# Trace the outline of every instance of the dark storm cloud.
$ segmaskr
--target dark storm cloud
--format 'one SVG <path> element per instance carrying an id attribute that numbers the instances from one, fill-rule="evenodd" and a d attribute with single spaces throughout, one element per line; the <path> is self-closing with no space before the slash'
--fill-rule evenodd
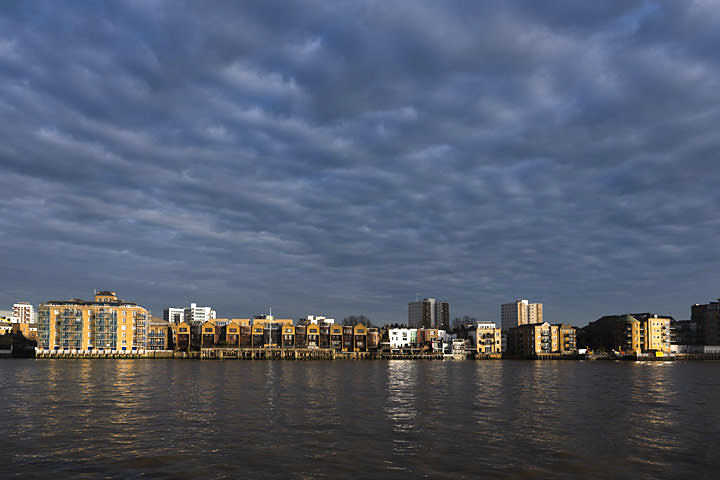
<path id="1" fill-rule="evenodd" d="M 582 324 L 606 313 L 647 310 L 687 317 L 689 304 L 717 296 L 712 274 L 720 260 L 716 239 L 720 232 L 718 148 L 720 10 L 710 2 L 606 2 L 581 6 L 574 2 L 126 2 L 11 2 L 0 6 L 0 168 L 5 186 L 0 218 L 4 273 L 0 297 L 3 302 L 86 296 L 93 287 L 111 287 L 159 312 L 165 305 L 195 302 L 215 305 L 221 315 L 248 316 L 273 305 L 277 313 L 295 317 L 309 313 L 366 314 L 380 323 L 405 319 L 406 302 L 416 294 L 450 299 L 454 314 L 498 320 L 498 304 L 521 296 L 544 302 L 548 319 Z"/>

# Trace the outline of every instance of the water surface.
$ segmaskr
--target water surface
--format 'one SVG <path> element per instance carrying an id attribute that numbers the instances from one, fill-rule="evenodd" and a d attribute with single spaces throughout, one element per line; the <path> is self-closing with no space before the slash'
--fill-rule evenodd
<path id="1" fill-rule="evenodd" d="M 720 362 L 672 362 L 661 363 L 545 361 L 194 361 L 172 360 L 0 360 L 0 420 L 1 444 L 0 478 L 126 478 L 144 475 L 153 478 L 486 478 L 509 479 L 532 478 L 718 478 L 720 462 Z"/>

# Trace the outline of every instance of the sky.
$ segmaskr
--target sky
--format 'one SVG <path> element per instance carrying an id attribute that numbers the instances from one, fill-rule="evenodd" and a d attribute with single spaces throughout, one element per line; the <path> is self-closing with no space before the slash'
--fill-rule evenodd
<path id="1" fill-rule="evenodd" d="M 276 317 L 365 315 L 377 324 L 407 320 L 407 304 L 418 296 L 450 301 L 452 317 L 465 315 L 500 322 L 500 304 L 523 298 L 544 304 L 545 320 L 583 325 L 608 313 L 651 312 L 689 319 L 691 305 L 720 297 L 716 272 L 720 266 L 720 5 L 712 1 L 358 1 L 134 1 L 0 2 L 0 241 L 1 249 L 0 310 L 16 302 L 91 297 L 95 288 L 109 289 L 162 315 L 162 308 L 196 303 L 215 307 L 219 317 L 246 317 L 272 310 Z"/>

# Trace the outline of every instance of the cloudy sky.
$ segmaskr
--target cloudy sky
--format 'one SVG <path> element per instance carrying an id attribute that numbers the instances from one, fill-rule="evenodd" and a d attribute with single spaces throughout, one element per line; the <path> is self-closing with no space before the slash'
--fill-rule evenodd
<path id="1" fill-rule="evenodd" d="M 720 263 L 720 5 L 712 1 L 402 1 L 194 2 L 133 0 L 108 2 L 0 2 L 0 242 L 2 246 L 0 310 L 21 299 L 34 302 L 92 295 L 93 288 L 111 288 L 160 314 L 166 305 L 212 304 L 221 316 L 249 316 L 272 308 L 276 316 L 365 314 L 377 323 L 406 320 L 407 303 L 418 294 L 451 301 L 451 314 L 499 321 L 500 304 L 520 297 L 545 303 L 545 319 L 582 325 L 605 314 L 648 311 L 689 318 L 689 305 L 720 297 L 717 274 Z"/>

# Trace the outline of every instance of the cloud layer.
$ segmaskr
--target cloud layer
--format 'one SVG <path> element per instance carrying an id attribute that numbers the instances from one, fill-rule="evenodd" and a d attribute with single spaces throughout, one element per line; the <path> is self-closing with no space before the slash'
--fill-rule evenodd
<path id="1" fill-rule="evenodd" d="M 720 9 L 711 2 L 608 1 L 589 6 L 570 1 L 458 2 L 191 2 L 146 0 L 119 2 L 10 2 L 0 7 L 0 170 L 5 188 L 0 210 L 3 273 L 0 302 L 90 296 L 93 287 L 111 288 L 161 314 L 162 307 L 193 302 L 213 305 L 222 316 L 247 316 L 272 308 L 280 316 L 365 314 L 378 323 L 406 319 L 406 304 L 418 294 L 450 300 L 452 313 L 499 321 L 499 304 L 521 297 L 543 302 L 548 320 L 583 324 L 609 312 L 652 311 L 688 318 L 690 306 L 719 296 L 715 272 L 720 264 L 720 171 L 717 154 L 720 150 Z"/>

